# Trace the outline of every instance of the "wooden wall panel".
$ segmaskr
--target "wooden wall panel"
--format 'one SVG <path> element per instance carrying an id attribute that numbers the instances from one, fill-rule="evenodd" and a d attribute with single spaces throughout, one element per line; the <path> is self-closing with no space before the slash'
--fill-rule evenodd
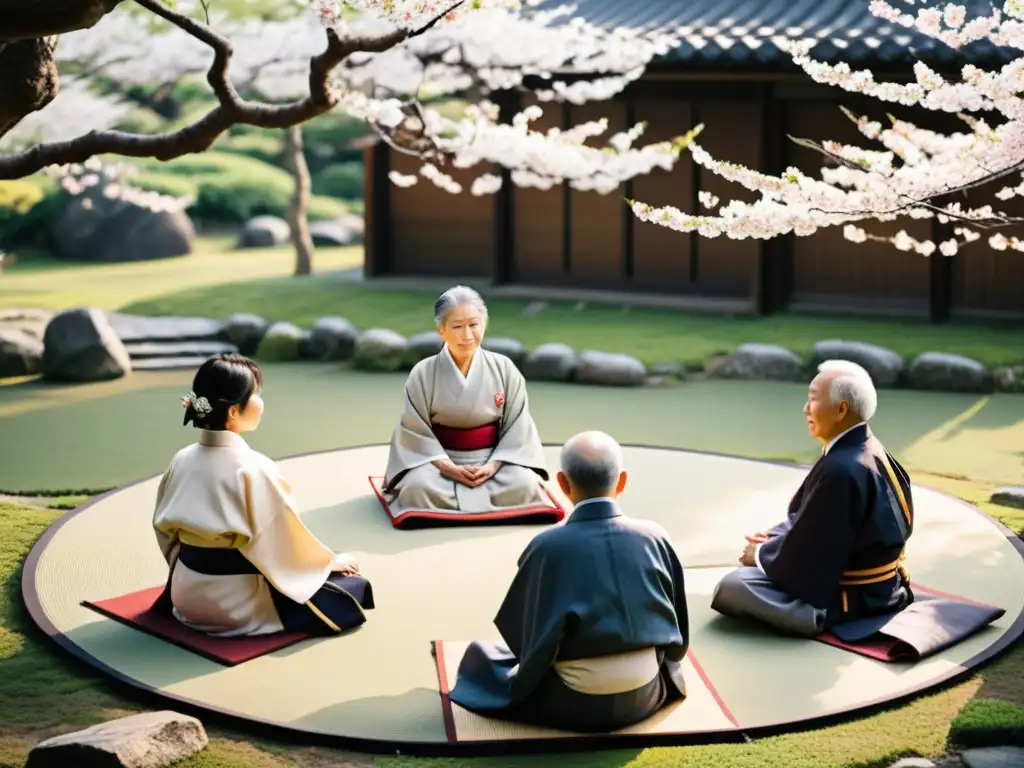
<path id="1" fill-rule="evenodd" d="M 995 316 L 1024 314 L 1024 253 L 1012 250 L 996 251 L 988 245 L 989 238 L 996 234 L 1024 239 L 1024 226 L 1013 226 L 978 230 L 981 239 L 962 248 L 953 258 L 952 271 L 951 311 L 955 315 Z M 1024 201 L 1018 196 L 1002 202 L 993 195 L 1005 186 L 1016 186 L 1020 178 L 1012 176 L 972 191 L 963 205 L 974 208 L 990 204 L 997 210 L 1016 217 L 1024 217 Z"/>
<path id="2" fill-rule="evenodd" d="M 633 278 L 630 285 L 638 290 L 664 292 L 684 291 L 690 288 L 690 259 L 692 235 L 635 219 L 633 225 Z M 692 205 L 692 161 L 688 152 L 684 151 L 671 171 L 657 169 L 646 175 L 636 177 L 632 183 L 632 198 L 656 207 L 673 206 L 688 212 Z M 634 114 L 636 121 L 647 121 L 647 127 L 640 141 L 641 145 L 666 140 L 684 134 L 693 127 L 689 104 L 681 101 L 648 100 L 634 102 Z"/>
<path id="3" fill-rule="evenodd" d="M 391 192 L 392 256 L 392 273 L 402 275 L 427 275 L 464 277 L 488 277 L 493 269 L 493 196 L 472 196 L 468 190 L 474 178 L 493 169 L 488 165 L 480 164 L 470 169 L 458 169 L 447 165 L 439 168 L 463 186 L 463 191 L 456 195 L 448 193 L 421 176 L 416 184 L 410 187 L 402 187 L 392 184 Z M 390 157 L 391 169 L 403 174 L 419 174 L 423 161 L 392 150 Z"/>
<path id="4" fill-rule="evenodd" d="M 927 315 L 930 289 L 929 259 L 917 253 L 900 251 L 886 243 L 853 243 L 843 238 L 842 227 L 831 227 L 807 237 L 793 237 L 794 269 L 792 298 L 794 304 L 827 305 L 834 308 L 893 310 Z M 867 147 L 878 146 L 863 138 L 835 102 L 814 101 L 789 103 L 789 134 L 815 140 L 830 139 Z M 870 234 L 885 236 L 904 230 L 912 237 L 919 240 L 931 239 L 932 220 L 907 218 L 892 222 L 866 221 L 860 225 Z M 819 177 L 824 158 L 818 153 L 786 142 L 786 163 Z"/>
<path id="5" fill-rule="evenodd" d="M 704 129 L 697 141 L 715 158 L 754 168 L 762 168 L 762 106 L 760 100 L 743 102 L 700 102 L 696 122 L 704 124 Z M 737 240 L 723 235 L 715 238 L 699 238 L 697 253 L 697 282 L 702 295 L 752 296 L 755 289 L 762 241 L 754 239 Z M 700 189 L 718 197 L 720 205 L 732 200 L 751 202 L 758 197 L 744 188 L 704 169 L 700 169 Z M 710 212 L 700 205 L 693 213 Z"/>
<path id="6" fill-rule="evenodd" d="M 543 282 L 554 279 L 560 279 L 563 274 L 563 253 L 565 210 L 563 189 L 560 185 L 547 190 L 516 186 L 514 190 L 513 215 L 514 239 L 514 257 L 510 277 L 512 282 Z M 561 128 L 563 121 L 563 107 L 557 104 L 545 103 L 540 105 L 544 114 L 531 125 L 534 130 L 545 131 L 553 127 Z M 521 109 L 525 109 L 533 100 L 523 98 Z"/>

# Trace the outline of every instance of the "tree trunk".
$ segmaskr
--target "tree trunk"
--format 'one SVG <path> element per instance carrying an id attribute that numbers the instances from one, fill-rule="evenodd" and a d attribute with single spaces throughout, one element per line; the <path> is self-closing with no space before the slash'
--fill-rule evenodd
<path id="1" fill-rule="evenodd" d="M 0 137 L 9 132 L 26 116 L 47 106 L 59 93 L 59 80 L 58 69 L 54 56 L 55 38 L 38 38 L 6 43 L 0 41 Z"/>
<path id="2" fill-rule="evenodd" d="M 310 175 L 303 151 L 303 144 L 300 124 L 285 130 L 285 156 L 286 164 L 293 177 L 294 188 L 288 211 L 287 219 L 291 232 L 291 240 L 295 248 L 296 256 L 295 275 L 307 275 L 312 273 L 312 256 L 314 248 L 308 225 L 307 212 L 311 194 L 311 182 Z"/>

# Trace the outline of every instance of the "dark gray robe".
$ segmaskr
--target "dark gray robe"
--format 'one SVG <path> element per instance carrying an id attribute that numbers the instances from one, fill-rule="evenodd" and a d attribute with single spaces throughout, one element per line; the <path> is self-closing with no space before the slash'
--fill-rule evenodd
<path id="1" fill-rule="evenodd" d="M 518 571 L 494 622 L 504 642 L 473 642 L 462 658 L 450 700 L 478 714 L 574 731 L 609 731 L 645 720 L 670 699 L 686 697 L 680 665 L 689 647 L 688 618 L 683 569 L 667 533 L 657 524 L 625 517 L 614 503 L 601 500 L 579 506 L 563 525 L 545 531 L 533 539 L 519 559 Z M 654 648 L 659 668 L 650 683 L 636 690 L 604 695 L 583 694 L 566 686 L 553 667 L 557 662 L 603 657 Z"/>
<path id="2" fill-rule="evenodd" d="M 909 477 L 903 467 L 887 453 L 865 423 L 844 434 L 810 471 L 790 503 L 788 518 L 769 532 L 771 538 L 758 548 L 759 568 L 743 567 L 727 575 L 716 588 L 711 607 L 724 615 L 760 619 L 787 633 L 812 636 L 848 621 L 877 617 L 879 625 L 914 601 L 902 560 L 905 545 L 913 530 L 913 504 Z"/>

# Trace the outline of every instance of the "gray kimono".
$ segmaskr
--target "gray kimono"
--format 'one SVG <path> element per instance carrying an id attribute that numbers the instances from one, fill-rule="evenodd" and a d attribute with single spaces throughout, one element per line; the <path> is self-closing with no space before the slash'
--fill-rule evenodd
<path id="1" fill-rule="evenodd" d="M 419 362 L 408 376 L 402 413 L 392 437 L 383 488 L 395 518 L 409 510 L 434 510 L 449 513 L 474 514 L 552 506 L 540 483 L 549 477 L 539 435 L 529 410 L 525 379 L 508 357 L 479 348 L 466 377 L 459 371 L 446 346 L 440 353 Z M 469 487 L 444 476 L 431 462 L 446 458 L 460 466 L 479 466 L 495 460 L 504 463 L 500 470 L 481 486 Z"/>

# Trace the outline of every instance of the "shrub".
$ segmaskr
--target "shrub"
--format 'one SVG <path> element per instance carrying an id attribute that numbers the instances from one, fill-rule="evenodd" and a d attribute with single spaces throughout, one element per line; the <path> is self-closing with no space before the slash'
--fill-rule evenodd
<path id="1" fill-rule="evenodd" d="M 199 185 L 196 201 L 188 212 L 195 219 L 210 221 L 240 223 L 258 215 L 286 216 L 291 194 L 291 188 L 284 190 L 244 179 L 221 182 L 204 182 Z M 325 197 L 313 196 L 310 202 L 308 216 L 310 220 L 332 219 L 346 211 L 345 205 L 340 201 Z"/>
<path id="2" fill-rule="evenodd" d="M 24 218 L 45 196 L 45 191 L 40 185 L 24 180 L 0 181 L 0 238 L 4 237 L 15 228 L 19 227 Z"/>
<path id="3" fill-rule="evenodd" d="M 248 133 L 232 136 L 226 141 L 218 145 L 218 151 L 250 157 L 273 166 L 278 166 L 282 163 L 283 143 L 282 131 L 260 129 L 260 132 Z"/>
<path id="4" fill-rule="evenodd" d="M 1024 746 L 1024 708 L 1005 701 L 980 699 L 969 702 L 961 711 L 951 724 L 948 737 L 950 743 L 962 748 L 1009 745 Z"/>
<path id="5" fill-rule="evenodd" d="M 345 199 L 359 199 L 363 198 L 364 171 L 363 162 L 347 162 L 326 167 L 312 179 L 312 185 L 315 193 Z"/>

